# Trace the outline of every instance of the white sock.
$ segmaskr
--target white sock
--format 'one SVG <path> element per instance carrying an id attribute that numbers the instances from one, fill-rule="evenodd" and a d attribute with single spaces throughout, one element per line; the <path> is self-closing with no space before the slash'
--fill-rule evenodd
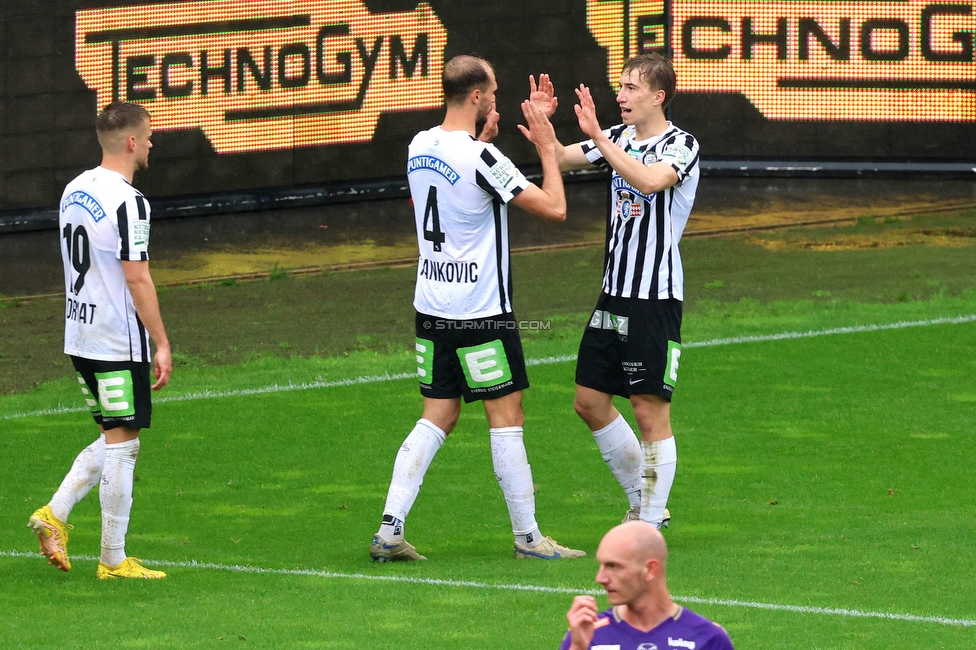
<path id="1" fill-rule="evenodd" d="M 52 498 L 49 505 L 54 515 L 62 522 L 66 522 L 73 508 L 98 482 L 101 476 L 105 460 L 105 437 L 103 433 L 98 439 L 81 451 L 74 461 L 70 469 Z"/>
<path id="2" fill-rule="evenodd" d="M 643 456 L 639 439 L 621 414 L 616 419 L 604 428 L 593 432 L 593 436 L 605 462 L 624 491 L 632 508 L 641 508 L 641 487 L 642 479 L 641 470 Z"/>
<path id="3" fill-rule="evenodd" d="M 523 442 L 523 426 L 490 428 L 490 443 L 495 476 L 505 496 L 516 541 L 529 548 L 537 546 L 542 538 L 535 517 L 534 485 Z"/>
<path id="4" fill-rule="evenodd" d="M 641 443 L 644 459 L 642 474 L 642 501 L 640 519 L 650 523 L 660 528 L 675 475 L 677 458 L 675 441 L 673 436 L 661 441 L 645 441 Z"/>
<path id="5" fill-rule="evenodd" d="M 100 489 L 100 499 L 102 519 L 101 562 L 111 567 L 116 566 L 126 559 L 125 548 L 125 541 L 132 501 L 133 474 L 140 445 L 139 438 L 124 442 L 105 445 L 105 460 Z"/>
<path id="6" fill-rule="evenodd" d="M 387 540 L 403 540 L 403 524 L 417 497 L 425 474 L 435 455 L 446 439 L 445 432 L 428 420 L 421 418 L 402 444 L 397 455 L 384 510 L 383 522 L 378 533 Z"/>

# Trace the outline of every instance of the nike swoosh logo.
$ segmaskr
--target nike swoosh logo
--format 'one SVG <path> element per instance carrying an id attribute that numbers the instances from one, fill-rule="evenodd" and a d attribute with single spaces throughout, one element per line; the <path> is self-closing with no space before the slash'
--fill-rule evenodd
<path id="1" fill-rule="evenodd" d="M 634 385 L 643 381 L 644 381 L 643 377 L 642 379 L 633 380 L 629 380 L 629 385 Z"/>

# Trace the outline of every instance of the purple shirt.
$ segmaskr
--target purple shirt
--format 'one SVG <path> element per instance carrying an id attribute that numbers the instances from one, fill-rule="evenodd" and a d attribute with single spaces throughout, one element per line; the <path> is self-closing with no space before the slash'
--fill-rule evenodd
<path id="1" fill-rule="evenodd" d="M 683 607 L 680 607 L 675 615 L 670 617 L 648 632 L 640 631 L 621 619 L 612 608 L 600 613 L 592 641 L 589 647 L 592 650 L 733 650 L 733 645 L 726 631 L 719 625 Z M 567 650 L 572 642 L 568 632 L 561 646 L 561 650 Z"/>

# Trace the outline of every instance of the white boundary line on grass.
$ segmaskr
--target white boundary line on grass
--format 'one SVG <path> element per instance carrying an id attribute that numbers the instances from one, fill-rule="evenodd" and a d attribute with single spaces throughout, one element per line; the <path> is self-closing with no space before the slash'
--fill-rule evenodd
<path id="1" fill-rule="evenodd" d="M 495 584 L 472 581 L 354 573 L 344 573 L 306 569 L 276 569 L 242 565 L 229 565 L 192 561 L 145 560 L 147 564 L 160 567 L 186 568 L 255 574 L 377 581 L 451 587 L 516 591 L 526 591 L 573 595 L 583 594 L 602 595 L 603 590 L 519 584 Z M 822 615 L 830 615 L 861 618 L 868 618 L 969 627 L 976 627 L 976 620 L 867 611 L 852 609 L 802 606 L 686 596 L 673 596 L 679 602 Z M 39 553 L 16 551 L 0 551 L 0 557 L 15 558 L 43 558 Z M 96 562 L 99 558 L 92 556 L 73 556 L 77 559 Z"/>
<path id="2" fill-rule="evenodd" d="M 763 342 L 890 330 L 927 326 L 976 322 L 976 314 L 881 324 L 832 328 L 802 332 L 786 332 L 774 334 L 714 339 L 683 344 L 684 348 L 712 347 L 746 343 Z M 280 384 L 248 389 L 239 389 L 224 391 L 203 391 L 152 399 L 155 404 L 254 395 L 378 383 L 415 378 L 416 372 L 365 376 L 341 380 Z M 0 415 L 0 420 L 7 420 L 88 411 L 87 407 L 75 406 L 71 407 L 64 406 L 49 409 Z M 576 355 L 563 355 L 526 360 L 526 366 L 547 365 L 575 360 Z"/>

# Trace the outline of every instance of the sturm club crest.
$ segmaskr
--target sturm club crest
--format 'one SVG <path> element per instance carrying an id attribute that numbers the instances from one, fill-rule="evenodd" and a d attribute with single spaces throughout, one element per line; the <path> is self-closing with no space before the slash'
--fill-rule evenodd
<path id="1" fill-rule="evenodd" d="M 258 0 L 252 1 L 220 0 L 212 2 L 184 2 L 84 10 L 76 13 L 75 58 L 77 70 L 89 88 L 97 91 L 99 107 L 116 100 L 140 103 L 150 112 L 155 130 L 201 129 L 218 153 L 241 152 L 371 141 L 381 112 L 433 109 L 442 105 L 441 75 L 448 32 L 429 4 L 421 1 L 413 11 L 372 14 L 362 0 Z"/>
<path id="2" fill-rule="evenodd" d="M 671 0 L 587 0 L 587 24 L 597 43 L 607 51 L 607 79 L 615 89 L 624 60 L 634 55 L 657 51 L 672 58 L 677 76 L 679 92 L 743 93 L 766 118 L 787 120 L 976 121 L 976 2 L 905 0 L 898 1 L 766 2 Z"/>

